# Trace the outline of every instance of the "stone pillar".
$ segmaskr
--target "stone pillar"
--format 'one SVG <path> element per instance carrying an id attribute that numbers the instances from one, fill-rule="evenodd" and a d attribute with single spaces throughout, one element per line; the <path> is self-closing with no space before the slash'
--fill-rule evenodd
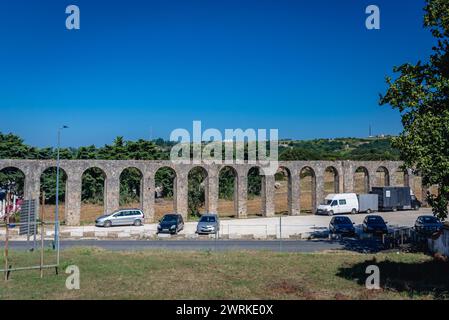
<path id="1" fill-rule="evenodd" d="M 143 174 L 142 184 L 141 201 L 142 205 L 142 209 L 144 213 L 145 217 L 145 223 L 150 223 L 154 222 L 155 216 L 155 173 Z"/>
<path id="2" fill-rule="evenodd" d="M 391 181 L 394 180 L 394 171 L 392 171 L 388 168 L 386 168 L 387 171 L 385 172 L 384 170 L 383 175 L 384 173 L 385 186 L 394 186 L 396 183 L 396 181 Z"/>
<path id="3" fill-rule="evenodd" d="M 313 203 L 312 201 L 313 206 L 312 213 L 316 213 L 318 206 L 323 202 L 325 197 L 324 182 L 324 171 L 318 171 L 316 172 L 315 181 L 315 197 L 313 196 L 314 188 L 312 188 L 312 195 Z"/>
<path id="4" fill-rule="evenodd" d="M 25 177 L 24 188 L 24 197 L 26 200 L 37 199 L 39 198 L 40 192 L 40 178 L 39 173 L 35 170 L 31 169 L 24 172 Z"/>
<path id="5" fill-rule="evenodd" d="M 276 215 L 275 214 L 275 179 L 274 175 L 263 175 L 262 178 L 262 214 L 264 217 L 268 217 Z"/>
<path id="6" fill-rule="evenodd" d="M 334 182 L 335 190 L 336 193 L 342 193 L 344 189 L 344 180 L 341 172 L 338 171 L 338 169 L 335 170 L 337 170 L 336 175 L 334 178 Z"/>
<path id="7" fill-rule="evenodd" d="M 174 197 L 175 201 L 174 206 L 176 212 L 181 214 L 185 220 L 187 220 L 188 210 L 188 173 L 182 173 L 176 172 L 176 177 L 174 181 Z"/>
<path id="8" fill-rule="evenodd" d="M 206 195 L 206 210 L 210 213 L 218 213 L 218 207 L 219 185 L 219 180 L 218 173 L 214 172 L 208 171 L 207 181 L 206 190 L 205 189 Z"/>
<path id="9" fill-rule="evenodd" d="M 236 178 L 237 182 L 237 187 L 235 190 L 236 194 L 235 197 L 237 204 L 236 203 L 237 209 L 237 217 L 240 218 L 246 218 L 247 216 L 247 189 L 248 179 L 246 174 L 237 173 L 239 174 Z"/>
<path id="10" fill-rule="evenodd" d="M 292 215 L 292 179 L 290 173 L 291 172 L 288 172 L 287 177 L 287 199 L 288 215 Z"/>
<path id="11" fill-rule="evenodd" d="M 111 173 L 107 175 L 105 182 L 105 186 L 104 190 L 105 196 L 104 195 L 105 209 L 106 213 L 111 213 L 119 209 L 120 187 L 120 176 L 115 173 Z"/>
<path id="12" fill-rule="evenodd" d="M 238 216 L 239 209 L 238 206 L 238 176 L 235 172 L 234 181 L 233 198 L 233 205 L 235 217 L 236 219 Z"/>
<path id="13" fill-rule="evenodd" d="M 80 225 L 81 205 L 82 180 L 82 173 L 78 174 L 71 173 L 67 173 L 66 190 L 65 216 L 67 225 L 72 226 L 76 226 Z"/>
<path id="14" fill-rule="evenodd" d="M 412 188 L 413 184 L 414 183 L 410 180 L 412 179 L 411 176 L 412 175 L 410 171 L 410 169 L 409 171 L 408 169 L 404 171 L 403 176 L 404 174 L 403 178 L 404 184 L 405 187 L 409 187 Z"/>
<path id="15" fill-rule="evenodd" d="M 343 186 L 340 190 L 341 190 L 345 193 L 353 193 L 354 191 L 354 185 L 355 173 L 353 170 L 352 166 L 349 161 L 342 161 L 342 172 L 340 173 Z"/>
<path id="16" fill-rule="evenodd" d="M 371 169 L 372 168 L 368 169 L 368 178 L 365 177 L 366 184 L 365 189 L 365 191 L 370 192 L 372 187 L 374 186 L 378 186 L 379 184 L 377 180 L 377 168 Z"/>
<path id="17" fill-rule="evenodd" d="M 289 187 L 289 194 L 291 198 L 291 205 L 289 214 L 292 215 L 300 215 L 300 176 L 298 172 L 291 172 Z"/>
<path id="18" fill-rule="evenodd" d="M 36 213 L 39 217 L 40 211 L 40 172 L 38 168 L 30 167 L 29 169 L 23 172 L 25 176 L 24 189 L 24 200 L 35 200 L 36 209 Z"/>

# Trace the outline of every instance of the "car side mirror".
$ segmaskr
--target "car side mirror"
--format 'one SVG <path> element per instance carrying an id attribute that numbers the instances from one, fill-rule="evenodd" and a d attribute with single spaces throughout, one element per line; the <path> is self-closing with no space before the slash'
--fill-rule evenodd
<path id="1" fill-rule="evenodd" d="M 388 224 L 388 221 L 385 221 L 385 224 Z"/>
<path id="2" fill-rule="evenodd" d="M 351 223 L 354 225 L 355 225 L 355 222 Z"/>

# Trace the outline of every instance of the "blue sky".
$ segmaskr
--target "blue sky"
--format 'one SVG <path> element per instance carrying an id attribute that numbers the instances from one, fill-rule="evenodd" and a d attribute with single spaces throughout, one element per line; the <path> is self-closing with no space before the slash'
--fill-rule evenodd
<path id="1" fill-rule="evenodd" d="M 386 106 L 378 107 L 378 95 L 386 89 L 384 77 L 392 72 L 392 66 L 427 58 L 434 40 L 422 26 L 424 0 L 318 0 L 314 1 L 258 0 L 135 0 L 119 1 L 5 0 L 0 2 L 0 109 L 2 113 L 0 131 L 17 133 L 28 143 L 38 146 L 54 146 L 57 127 L 63 123 L 71 127 L 63 135 L 63 146 L 74 146 L 110 143 L 118 134 L 128 139 L 167 137 L 174 128 L 192 129 L 192 120 L 201 120 L 204 128 L 278 128 L 280 137 L 302 139 L 356 136 L 367 136 L 370 123 L 374 133 L 396 134 L 401 131 L 400 114 Z M 79 5 L 81 13 L 81 30 L 70 31 L 65 28 L 65 7 L 71 4 Z M 371 4 L 379 5 L 381 12 L 381 30 L 368 31 L 365 27 L 365 8 Z"/>

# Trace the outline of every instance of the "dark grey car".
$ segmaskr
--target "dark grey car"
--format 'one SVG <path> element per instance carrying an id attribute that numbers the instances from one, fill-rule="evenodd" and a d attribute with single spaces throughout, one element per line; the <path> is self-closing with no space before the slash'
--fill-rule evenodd
<path id="1" fill-rule="evenodd" d="M 217 214 L 209 213 L 202 215 L 199 221 L 197 226 L 196 233 L 201 234 L 215 234 L 219 232 L 220 226 L 220 222 L 219 218 Z"/>
<path id="2" fill-rule="evenodd" d="M 415 224 L 415 230 L 419 233 L 423 235 L 427 235 L 429 236 L 434 233 L 440 230 L 443 226 L 443 225 L 439 219 L 434 216 L 428 215 L 424 216 L 419 216 L 416 221 Z"/>
<path id="3" fill-rule="evenodd" d="M 130 225 L 139 226 L 143 225 L 144 221 L 144 216 L 143 212 L 139 209 L 121 209 L 109 214 L 104 215 L 99 217 L 95 220 L 95 226 L 109 227 L 114 226 L 119 226 Z"/>

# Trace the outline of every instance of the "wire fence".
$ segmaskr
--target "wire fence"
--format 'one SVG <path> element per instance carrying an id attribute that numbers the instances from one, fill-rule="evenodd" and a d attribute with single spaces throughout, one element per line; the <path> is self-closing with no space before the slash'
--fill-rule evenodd
<path id="1" fill-rule="evenodd" d="M 388 233 L 379 235 L 371 234 L 363 232 L 360 224 L 355 226 L 356 231 L 354 235 L 349 237 L 330 234 L 328 227 L 320 225 L 310 224 L 297 224 L 277 223 L 265 224 L 261 223 L 255 224 L 227 223 L 221 222 L 218 232 L 198 234 L 195 223 L 187 223 L 182 230 L 176 234 L 170 234 L 158 233 L 157 225 L 153 224 L 147 224 L 139 227 L 131 226 L 115 226 L 108 228 L 91 226 L 67 227 L 61 228 L 60 235 L 61 239 L 143 239 L 173 238 L 176 239 L 210 239 L 225 240 L 240 239 L 269 240 L 290 239 L 294 240 L 303 239 L 320 239 L 341 240 L 345 238 L 351 238 L 354 240 L 378 240 L 382 242 L 386 248 L 398 247 L 405 244 L 423 242 L 428 238 L 416 232 L 413 227 L 390 225 Z M 44 237 L 45 241 L 54 239 L 54 222 L 52 227 L 47 226 L 44 231 Z M 15 228 L 10 228 L 9 231 L 13 240 L 21 237 L 18 234 L 19 224 L 15 224 Z M 0 237 L 4 237 L 5 229 L 4 224 L 0 224 Z M 41 227 L 38 230 L 38 242 L 40 239 Z M 24 235 L 20 240 L 25 240 Z"/>
<path id="2" fill-rule="evenodd" d="M 3 268 L 0 269 L 0 272 L 4 274 L 5 281 L 9 279 L 9 275 L 12 271 L 31 270 L 35 269 L 39 271 L 42 278 L 44 269 L 50 269 L 54 268 L 57 274 L 60 261 L 60 254 L 59 247 L 55 242 L 53 236 L 49 237 L 45 231 L 45 229 L 50 228 L 54 229 L 56 223 L 53 221 L 47 221 L 35 220 L 37 221 L 17 222 L 0 222 L 0 229 L 4 235 L 3 248 L 4 252 L 1 263 Z M 12 239 L 10 233 L 15 234 L 9 231 L 17 230 L 16 234 L 20 234 L 19 229 L 24 227 L 27 231 L 26 240 L 26 247 L 32 256 L 28 261 L 27 265 L 19 265 L 17 262 L 17 250 L 11 250 L 10 243 Z M 29 230 L 32 230 L 33 236 L 31 239 Z"/>

